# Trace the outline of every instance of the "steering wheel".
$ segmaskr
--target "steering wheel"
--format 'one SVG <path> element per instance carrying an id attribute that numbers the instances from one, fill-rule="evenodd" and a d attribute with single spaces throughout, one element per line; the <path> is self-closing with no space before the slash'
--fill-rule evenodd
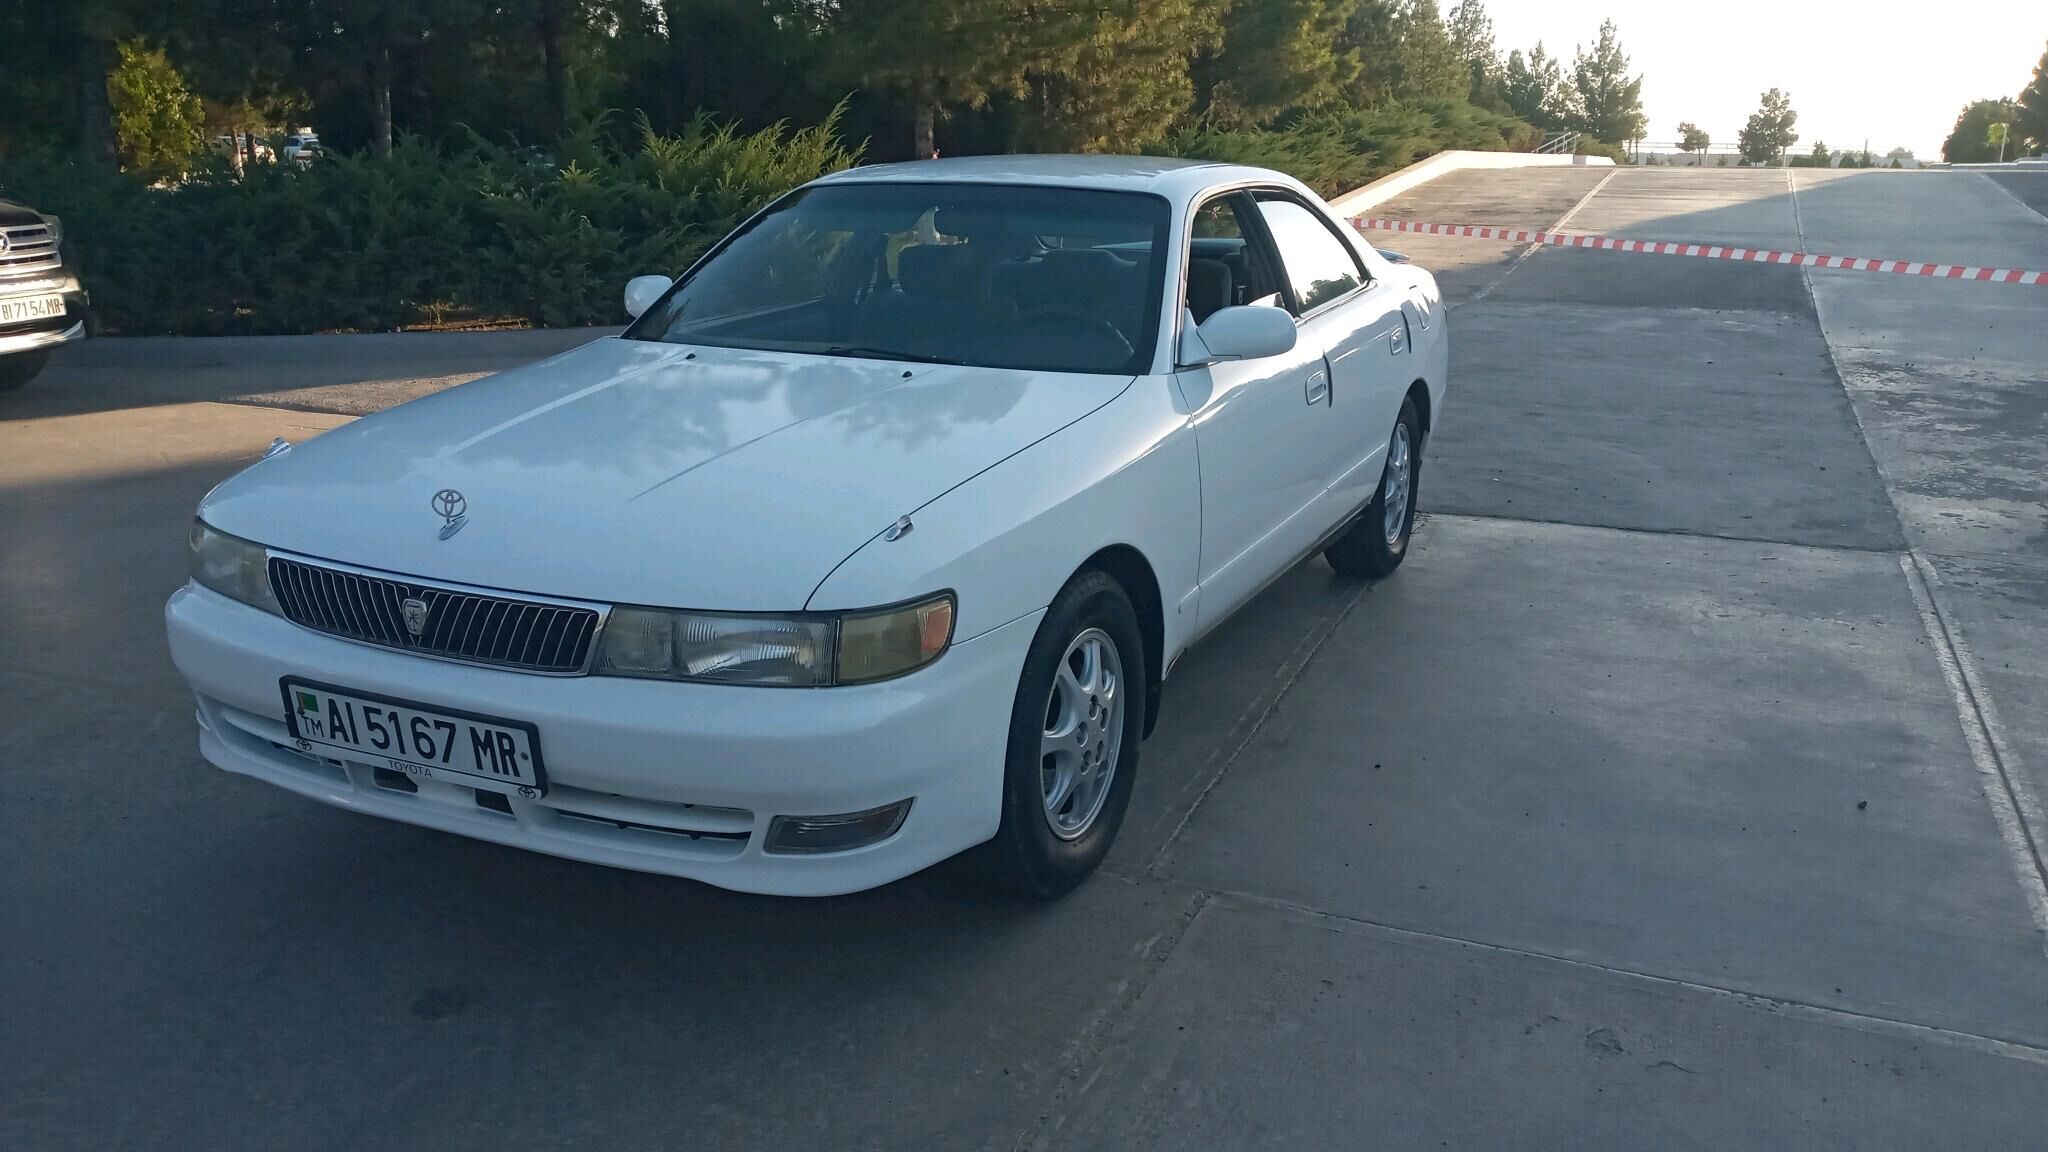
<path id="1" fill-rule="evenodd" d="M 1115 326 L 1104 319 L 1056 306 L 1040 306 L 1018 316 L 1016 326 L 1021 328 L 1035 323 L 1050 326 L 1065 325 L 1088 333 L 1101 339 L 1110 341 L 1128 357 L 1134 350 L 1122 332 Z"/>

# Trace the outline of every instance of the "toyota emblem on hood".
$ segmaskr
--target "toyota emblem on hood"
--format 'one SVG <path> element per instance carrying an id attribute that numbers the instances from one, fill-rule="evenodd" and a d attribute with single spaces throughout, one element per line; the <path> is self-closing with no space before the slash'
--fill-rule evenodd
<path id="1" fill-rule="evenodd" d="M 466 523 L 466 499 L 460 491 L 450 488 L 446 488 L 436 492 L 431 499 L 431 509 L 445 521 L 439 531 L 439 539 L 447 540 L 463 528 Z"/>

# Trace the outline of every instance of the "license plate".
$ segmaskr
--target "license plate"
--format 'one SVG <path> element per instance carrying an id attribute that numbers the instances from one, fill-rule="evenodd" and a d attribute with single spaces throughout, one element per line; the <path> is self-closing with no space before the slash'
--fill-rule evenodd
<path id="1" fill-rule="evenodd" d="M 355 759 L 423 779 L 439 780 L 532 798 L 541 795 L 546 787 L 537 731 L 532 724 L 415 703 L 288 677 L 281 680 L 288 729 L 299 750 L 319 755 L 321 749 L 335 749 L 354 754 Z"/>
<path id="2" fill-rule="evenodd" d="M 0 325 L 63 317 L 65 313 L 64 297 L 59 294 L 8 299 L 0 299 Z"/>

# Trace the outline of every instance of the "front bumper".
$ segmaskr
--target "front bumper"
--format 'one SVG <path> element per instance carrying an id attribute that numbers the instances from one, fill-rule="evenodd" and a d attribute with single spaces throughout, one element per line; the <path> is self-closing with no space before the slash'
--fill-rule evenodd
<path id="1" fill-rule="evenodd" d="M 0 356 L 16 353 L 33 351 L 83 339 L 87 336 L 85 322 L 81 320 L 67 327 L 14 333 L 0 332 Z"/>
<path id="2" fill-rule="evenodd" d="M 172 659 L 197 696 L 201 752 L 211 763 L 343 808 L 573 859 L 695 879 L 734 890 L 785 895 L 833 895 L 887 884 L 989 839 L 997 830 L 1008 725 L 1023 659 L 1041 612 L 956 646 L 928 669 L 880 684 L 822 689 L 775 689 L 590 677 L 548 677 L 438 661 L 325 636 L 189 584 L 168 601 L 166 616 Z M 534 799 L 507 796 L 508 813 L 482 805 L 474 788 L 422 779 L 413 793 L 379 784 L 371 764 L 306 756 L 289 746 L 278 680 L 287 675 L 536 725 L 548 770 L 548 792 Z M 883 841 L 846 852 L 785 856 L 764 851 L 772 818 L 850 813 L 907 800 L 913 801 L 900 829 Z"/>
<path id="3" fill-rule="evenodd" d="M 64 296 L 66 311 L 64 317 L 41 320 L 29 324 L 0 327 L 0 356 L 39 350 L 86 338 L 88 331 L 89 300 L 77 278 L 68 268 L 49 270 L 38 275 L 0 278 L 0 297 L 31 296 L 55 293 Z"/>

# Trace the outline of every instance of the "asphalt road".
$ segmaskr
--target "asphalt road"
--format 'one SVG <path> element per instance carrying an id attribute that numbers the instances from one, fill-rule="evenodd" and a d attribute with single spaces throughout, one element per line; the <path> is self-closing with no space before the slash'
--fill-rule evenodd
<path id="1" fill-rule="evenodd" d="M 1311 561 L 1180 665 L 1122 837 L 1103 875 L 1047 908 L 986 900 L 956 865 L 856 898 L 781 902 L 538 857 L 329 810 L 204 766 L 159 623 L 196 498 L 276 436 L 306 437 L 356 414 L 568 346 L 590 333 L 104 342 L 67 351 L 44 378 L 0 406 L 0 1147 L 5 1149 L 1051 1148 L 2040 1148 L 2048 1119 L 2048 899 L 2040 864 L 2048 741 L 2048 290 L 1403 236 L 1394 246 L 1441 270 L 1453 296 L 1454 384 L 1420 489 L 1428 518 L 1401 573 L 1360 588 Z M 1451 175 L 1383 208 L 1384 215 L 2048 269 L 2040 190 L 1971 173 L 1574 170 Z"/>

